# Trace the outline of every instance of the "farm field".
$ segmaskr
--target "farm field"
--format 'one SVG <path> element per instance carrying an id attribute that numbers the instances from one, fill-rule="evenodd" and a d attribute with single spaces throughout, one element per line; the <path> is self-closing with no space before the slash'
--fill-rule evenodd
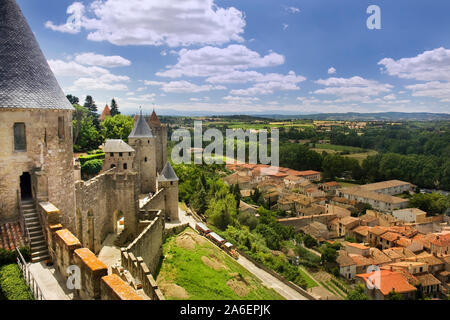
<path id="1" fill-rule="evenodd" d="M 163 261 L 156 280 L 166 299 L 171 300 L 218 300 L 222 299 L 231 300 L 283 300 L 281 296 L 272 289 L 266 287 L 254 276 L 219 248 L 190 228 L 175 236 L 169 237 L 163 245 Z"/>
<path id="2" fill-rule="evenodd" d="M 339 154 L 342 152 L 346 152 L 350 153 L 342 155 L 343 156 L 356 159 L 361 164 L 368 156 L 372 156 L 378 154 L 378 152 L 374 150 L 366 150 L 356 147 L 338 145 L 326 144 L 315 144 L 315 148 L 311 149 L 321 154 L 324 151 L 331 154 Z"/>

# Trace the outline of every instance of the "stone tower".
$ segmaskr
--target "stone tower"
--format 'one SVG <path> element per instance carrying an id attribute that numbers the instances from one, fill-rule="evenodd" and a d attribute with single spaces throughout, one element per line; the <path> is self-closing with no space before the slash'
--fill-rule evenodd
<path id="1" fill-rule="evenodd" d="M 155 137 L 156 164 L 156 169 L 159 174 L 162 171 L 167 161 L 167 144 L 168 136 L 167 127 L 161 124 L 159 119 L 154 110 L 153 110 L 152 114 L 148 121 L 148 123 Z"/>
<path id="2" fill-rule="evenodd" d="M 169 161 L 167 161 L 162 171 L 158 176 L 158 189 L 164 189 L 165 213 L 166 219 L 173 221 L 178 221 L 178 178 L 171 165 Z"/>
<path id="3" fill-rule="evenodd" d="M 72 113 L 74 109 L 63 93 L 18 5 L 15 0 L 0 0 L 0 176 L 0 220 L 18 219 L 18 200 L 29 198 L 39 201 L 50 201 L 61 210 L 62 223 L 70 228 L 74 228 L 75 206 L 74 171 L 72 133 Z"/>
<path id="4" fill-rule="evenodd" d="M 142 194 L 151 192 L 155 193 L 157 188 L 156 179 L 157 178 L 155 148 L 156 140 L 150 128 L 142 115 L 142 110 L 128 139 L 128 143 L 135 151 L 134 169 L 139 173 L 140 187 L 140 193 Z"/>
<path id="5" fill-rule="evenodd" d="M 107 139 L 105 143 L 103 150 L 105 153 L 105 158 L 102 171 L 107 171 L 113 168 L 117 168 L 117 171 L 125 171 L 134 169 L 135 150 L 126 143 L 121 139 Z"/>

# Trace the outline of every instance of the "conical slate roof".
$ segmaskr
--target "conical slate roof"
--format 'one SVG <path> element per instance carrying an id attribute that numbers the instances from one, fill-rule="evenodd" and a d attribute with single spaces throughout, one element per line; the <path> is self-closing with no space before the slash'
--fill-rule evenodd
<path id="1" fill-rule="evenodd" d="M 153 137 L 152 131 L 142 115 L 142 111 L 141 111 L 138 119 L 132 131 L 128 137 L 129 138 L 149 138 Z"/>
<path id="2" fill-rule="evenodd" d="M 178 181 L 179 179 L 176 174 L 171 165 L 169 161 L 167 161 L 163 169 L 158 177 L 158 181 Z"/>
<path id="3" fill-rule="evenodd" d="M 61 89 L 44 56 L 32 32 L 23 15 L 21 10 L 15 0 L 0 0 L 0 108 L 22 108 L 45 109 L 74 109 Z"/>

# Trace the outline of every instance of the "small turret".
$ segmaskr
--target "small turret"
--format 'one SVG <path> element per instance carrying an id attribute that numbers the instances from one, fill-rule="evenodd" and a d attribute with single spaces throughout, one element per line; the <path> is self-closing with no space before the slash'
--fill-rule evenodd
<path id="1" fill-rule="evenodd" d="M 151 192 L 156 192 L 157 186 L 156 178 L 157 176 L 156 165 L 155 142 L 155 138 L 150 128 L 144 118 L 141 111 L 139 116 L 132 131 L 128 137 L 129 144 L 136 150 L 135 163 L 135 168 L 139 174 L 140 193 L 145 194 Z"/>
<path id="2" fill-rule="evenodd" d="M 179 179 L 168 160 L 158 177 L 158 189 L 164 189 L 165 197 L 165 215 L 167 220 L 174 221 L 178 221 L 178 183 Z"/>

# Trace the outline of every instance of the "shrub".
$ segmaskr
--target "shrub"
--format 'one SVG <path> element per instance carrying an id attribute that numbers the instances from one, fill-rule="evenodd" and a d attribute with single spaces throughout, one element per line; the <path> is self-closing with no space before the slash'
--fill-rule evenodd
<path id="1" fill-rule="evenodd" d="M 20 269 L 17 264 L 8 264 L 0 267 L 0 286 L 3 296 L 8 300 L 33 300 L 32 294 L 30 290 L 22 276 L 22 273 Z"/>
<path id="2" fill-rule="evenodd" d="M 79 158 L 81 166 L 82 165 L 89 161 L 97 159 L 103 159 L 105 158 L 105 154 L 103 151 L 102 153 L 98 153 L 85 156 L 80 156 Z"/>
<path id="3" fill-rule="evenodd" d="M 16 263 L 17 255 L 16 251 L 14 250 L 6 250 L 2 248 L 0 248 L 0 266 L 4 266 L 3 265 Z M 19 249 L 26 262 L 29 262 L 31 258 L 31 254 L 30 249 L 29 247 L 22 247 Z"/>
<path id="4" fill-rule="evenodd" d="M 308 234 L 304 234 L 306 235 L 303 238 L 304 244 L 307 248 L 311 248 L 317 246 L 318 244 L 317 240 Z"/>
<path id="5" fill-rule="evenodd" d="M 82 174 L 87 175 L 94 175 L 98 174 L 101 170 L 103 166 L 103 160 L 99 159 L 93 159 L 95 160 L 90 160 L 81 165 L 81 168 Z"/>

